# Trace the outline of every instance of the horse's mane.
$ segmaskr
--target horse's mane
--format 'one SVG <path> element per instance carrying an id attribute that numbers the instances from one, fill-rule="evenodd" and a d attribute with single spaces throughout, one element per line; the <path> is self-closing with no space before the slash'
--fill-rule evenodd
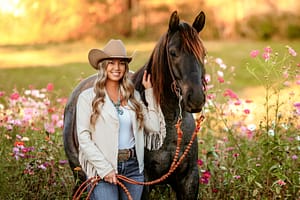
<path id="1" fill-rule="evenodd" d="M 134 84 L 136 85 L 136 88 L 142 95 L 143 100 L 145 101 L 144 96 L 144 88 L 141 83 L 144 70 L 147 70 L 147 73 L 150 73 L 153 85 L 153 91 L 156 102 L 160 104 L 163 99 L 164 85 L 166 81 L 166 74 L 170 74 L 168 65 L 168 61 L 166 47 L 169 37 L 173 34 L 170 31 L 162 35 L 160 39 L 157 43 L 147 63 L 134 74 L 133 77 Z M 192 27 L 188 24 L 184 22 L 180 22 L 178 27 L 178 31 L 179 31 L 182 42 L 182 48 L 189 53 L 194 54 L 197 59 L 202 65 L 202 80 L 204 87 L 206 84 L 204 76 L 205 74 L 205 69 L 203 66 L 204 62 L 204 58 L 206 54 L 206 51 L 199 36 L 197 31 Z"/>

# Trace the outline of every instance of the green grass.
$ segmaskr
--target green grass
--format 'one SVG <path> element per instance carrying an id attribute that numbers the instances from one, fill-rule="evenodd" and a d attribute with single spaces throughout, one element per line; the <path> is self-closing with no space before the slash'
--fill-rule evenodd
<path id="1" fill-rule="evenodd" d="M 0 51 L 5 52 L 3 59 L 5 59 L 4 65 L 0 60 L 0 90 L 10 92 L 15 88 L 19 90 L 31 86 L 35 88 L 44 88 L 49 82 L 54 83 L 56 91 L 61 91 L 63 95 L 68 95 L 80 80 L 96 72 L 88 63 L 87 56 L 88 50 L 92 48 L 102 47 L 104 43 L 94 43 L 79 42 L 75 43 L 71 43 L 52 45 L 45 45 L 36 47 L 32 46 L 6 46 L 0 47 Z M 212 56 L 215 58 L 221 58 L 228 67 L 235 66 L 234 82 L 231 87 L 239 92 L 248 87 L 254 87 L 258 85 L 257 81 L 250 75 L 246 69 L 247 62 L 251 64 L 251 59 L 249 55 L 250 51 L 254 49 L 259 49 L 261 53 L 264 47 L 271 46 L 276 52 L 279 48 L 281 52 L 286 44 L 294 48 L 298 52 L 300 52 L 300 41 L 251 41 L 243 40 L 241 41 L 204 41 L 207 50 L 208 56 Z M 155 45 L 155 41 L 148 42 L 132 40 L 125 41 L 128 48 L 129 53 L 138 50 L 130 66 L 132 70 L 136 70 L 145 64 Z M 14 66 L 14 62 L 19 59 L 23 59 L 24 56 L 24 62 L 22 60 Z M 42 62 L 35 62 L 36 58 L 40 58 Z M 209 74 L 210 69 L 207 69 Z"/>
<path id="2" fill-rule="evenodd" d="M 39 89 L 46 87 L 48 83 L 54 83 L 55 90 L 67 96 L 81 79 L 86 77 L 96 72 L 85 63 L 72 63 L 59 66 L 47 67 L 37 67 L 15 68 L 11 68 L 1 69 L 0 78 L 2 80 L 0 86 L 0 90 L 3 90 L 7 92 L 11 92 L 15 88 L 19 90 L 26 89 L 31 87 Z"/>

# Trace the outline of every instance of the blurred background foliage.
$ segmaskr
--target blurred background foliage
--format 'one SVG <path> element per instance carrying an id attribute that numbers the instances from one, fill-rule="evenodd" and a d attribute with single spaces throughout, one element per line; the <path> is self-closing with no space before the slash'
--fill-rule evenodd
<path id="1" fill-rule="evenodd" d="M 169 19 L 170 13 L 174 10 L 178 10 L 182 19 L 188 21 L 192 21 L 197 13 L 202 10 L 206 13 L 207 19 L 205 30 L 201 36 L 207 40 L 218 39 L 238 39 L 242 38 L 266 40 L 273 39 L 295 39 L 300 38 L 300 2 L 297 0 L 255 0 L 251 1 L 241 0 L 166 0 L 162 1 L 158 0 L 45 0 L 41 1 L 35 0 L 6 0 L 0 2 L 0 45 L 33 44 L 37 44 L 67 42 L 77 40 L 81 40 L 96 39 L 100 40 L 109 38 L 114 36 L 128 38 L 143 38 L 151 40 L 155 40 L 164 32 Z"/>

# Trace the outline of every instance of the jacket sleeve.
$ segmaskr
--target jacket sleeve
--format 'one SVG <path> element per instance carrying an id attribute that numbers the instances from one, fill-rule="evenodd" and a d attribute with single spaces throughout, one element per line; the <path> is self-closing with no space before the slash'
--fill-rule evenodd
<path id="1" fill-rule="evenodd" d="M 159 108 L 160 109 L 156 104 L 154 101 L 153 90 L 154 89 L 150 88 L 145 90 L 145 94 L 146 100 L 148 104 L 148 106 L 147 108 L 141 100 L 140 99 L 142 106 L 143 104 L 144 122 L 144 127 L 146 132 L 159 132 L 160 130 Z"/>
<path id="2" fill-rule="evenodd" d="M 92 140 L 90 122 L 90 117 L 92 110 L 91 103 L 90 99 L 83 95 L 80 95 L 78 99 L 77 105 L 76 118 L 77 132 L 79 144 L 79 148 L 82 152 L 85 157 L 85 160 L 91 164 L 96 170 L 98 175 L 102 178 L 111 171 L 113 170 L 113 168 L 111 164 L 107 161 L 100 150 Z"/>

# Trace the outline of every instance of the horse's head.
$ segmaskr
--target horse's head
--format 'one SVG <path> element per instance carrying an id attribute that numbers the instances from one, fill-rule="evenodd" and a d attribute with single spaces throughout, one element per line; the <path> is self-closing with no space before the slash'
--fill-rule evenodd
<path id="1" fill-rule="evenodd" d="M 185 22 L 180 22 L 179 18 L 176 11 L 171 15 L 169 23 L 169 29 L 166 38 L 166 52 L 168 59 L 169 70 L 174 86 L 176 83 L 176 90 L 181 91 L 185 110 L 189 112 L 200 112 L 205 102 L 205 94 L 204 92 L 206 83 L 204 78 L 205 74 L 204 61 L 205 53 L 205 49 L 198 35 L 203 28 L 205 23 L 205 15 L 202 11 L 195 19 L 192 26 Z"/>
<path id="2" fill-rule="evenodd" d="M 170 95 L 170 88 L 173 88 L 173 95 L 177 93 L 177 97 L 182 96 L 183 98 L 184 109 L 189 112 L 200 112 L 205 102 L 205 70 L 204 65 L 205 49 L 199 37 L 199 32 L 203 29 L 205 22 L 205 16 L 202 11 L 195 19 L 192 26 L 185 22 L 180 22 L 180 21 L 176 11 L 171 14 L 168 31 L 164 34 L 156 45 L 147 64 L 136 73 L 133 79 L 137 88 L 140 92 L 144 90 L 141 84 L 142 75 L 144 70 L 147 69 L 148 73 L 152 73 L 153 91 L 157 102 L 166 104 L 171 96 Z"/>

